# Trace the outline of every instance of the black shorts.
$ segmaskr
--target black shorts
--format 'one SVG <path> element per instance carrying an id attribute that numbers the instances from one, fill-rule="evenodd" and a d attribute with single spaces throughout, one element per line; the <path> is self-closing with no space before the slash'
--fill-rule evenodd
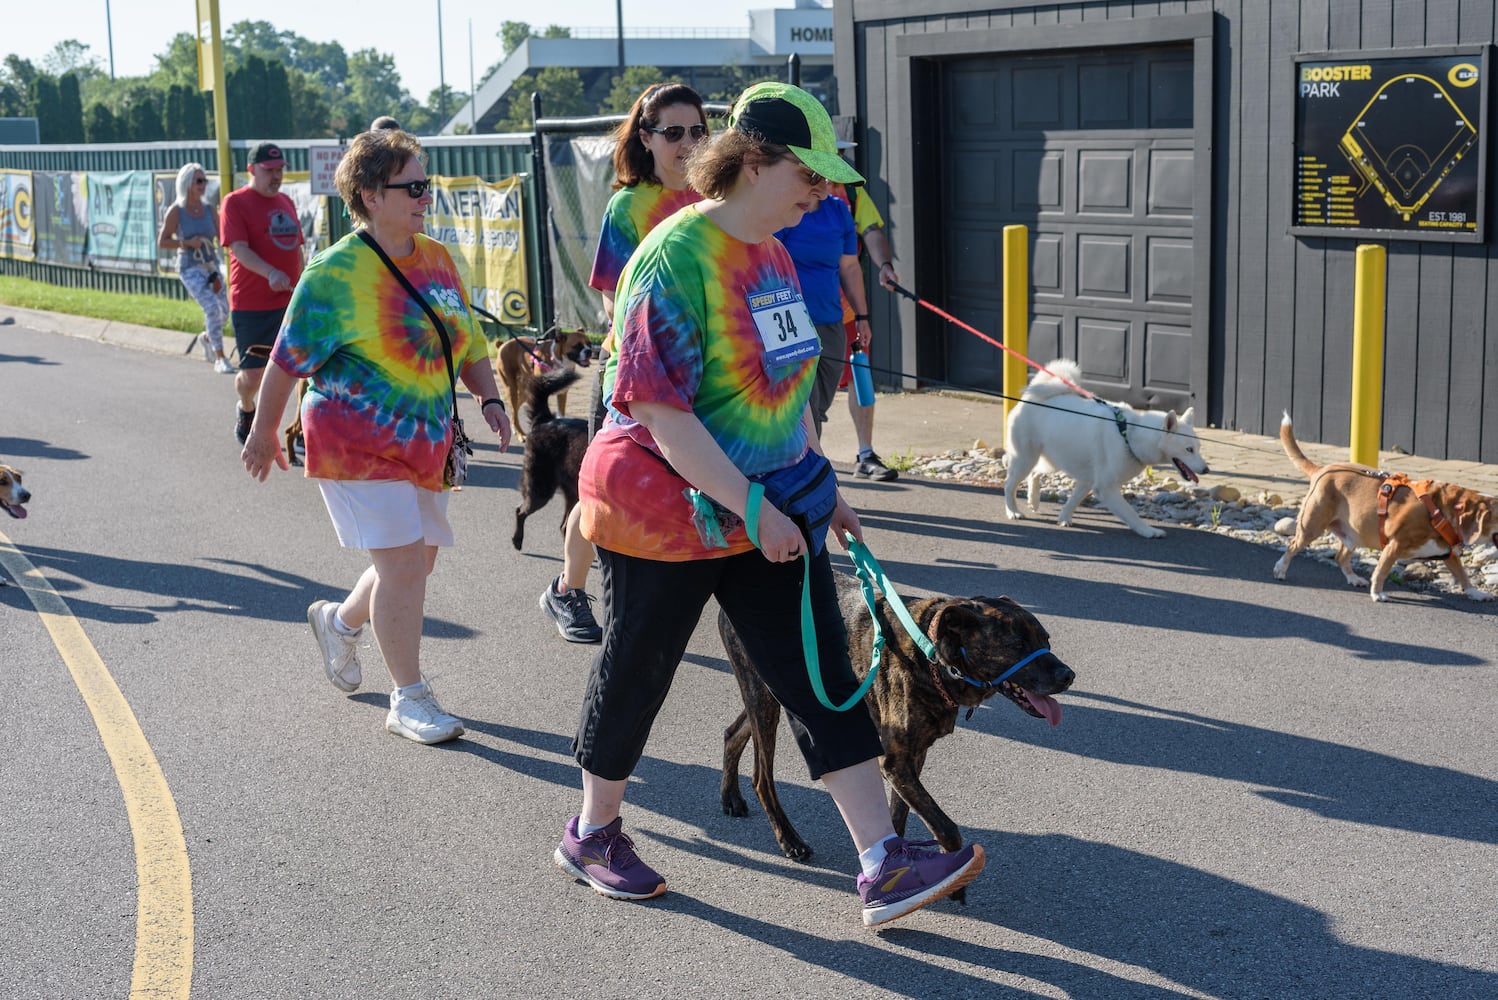
<path id="1" fill-rule="evenodd" d="M 253 369 L 265 367 L 284 317 L 285 307 L 279 309 L 263 310 L 231 310 L 231 319 L 240 369 Z"/>

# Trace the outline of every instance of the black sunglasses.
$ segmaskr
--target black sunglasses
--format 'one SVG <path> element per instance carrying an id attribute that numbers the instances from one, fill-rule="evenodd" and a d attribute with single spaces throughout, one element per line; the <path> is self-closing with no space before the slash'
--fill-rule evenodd
<path id="1" fill-rule="evenodd" d="M 680 141 L 689 130 L 694 140 L 700 140 L 708 134 L 708 127 L 704 124 L 694 124 L 690 126 L 674 125 L 663 127 L 641 126 L 647 131 L 661 135 L 670 143 L 675 143 Z"/>
<path id="2" fill-rule="evenodd" d="M 401 183 L 388 183 L 383 186 L 387 189 L 401 189 L 406 191 L 411 199 L 419 199 L 427 192 L 431 185 L 429 180 L 418 180 Z"/>
<path id="3" fill-rule="evenodd" d="M 207 184 L 207 178 L 201 176 L 194 178 L 193 183 L 196 184 Z"/>

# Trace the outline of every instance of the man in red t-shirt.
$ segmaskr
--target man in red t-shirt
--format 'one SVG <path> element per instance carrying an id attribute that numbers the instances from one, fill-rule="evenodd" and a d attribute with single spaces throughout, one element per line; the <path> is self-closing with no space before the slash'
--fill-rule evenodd
<path id="1" fill-rule="evenodd" d="M 243 446 L 253 420 L 255 400 L 269 355 L 303 265 L 303 236 L 296 206 L 290 197 L 280 192 L 286 160 L 278 144 L 263 141 L 252 148 L 249 159 L 250 184 L 223 197 L 221 208 L 221 240 L 232 252 L 229 294 L 231 317 L 239 358 L 236 438 Z"/>

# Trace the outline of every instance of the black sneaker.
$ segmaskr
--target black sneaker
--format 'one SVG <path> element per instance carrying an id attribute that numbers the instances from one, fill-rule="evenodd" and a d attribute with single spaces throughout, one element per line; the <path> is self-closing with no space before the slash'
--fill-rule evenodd
<path id="1" fill-rule="evenodd" d="M 540 608 L 556 625 L 559 632 L 566 641 L 577 643 L 600 643 L 603 632 L 591 610 L 590 603 L 593 599 L 581 589 L 572 588 L 560 595 L 555 592 L 558 579 L 547 586 L 540 598 Z"/>
<path id="2" fill-rule="evenodd" d="M 243 446 L 246 442 L 251 429 L 255 410 L 245 411 L 236 407 L 237 418 L 235 434 L 237 441 Z"/>
<path id="3" fill-rule="evenodd" d="M 892 481 L 898 478 L 898 472 L 886 466 L 876 452 L 870 452 L 867 457 L 859 459 L 855 467 L 855 476 L 863 478 L 867 478 L 877 481 Z"/>

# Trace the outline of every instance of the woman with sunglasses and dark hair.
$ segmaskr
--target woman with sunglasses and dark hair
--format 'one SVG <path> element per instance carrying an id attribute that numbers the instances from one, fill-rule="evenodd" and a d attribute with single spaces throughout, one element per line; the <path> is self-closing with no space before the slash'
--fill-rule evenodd
<path id="1" fill-rule="evenodd" d="M 207 199 L 208 179 L 203 165 L 191 161 L 179 169 L 175 182 L 176 198 L 164 217 L 158 237 L 158 246 L 163 249 L 176 249 L 179 278 L 205 314 L 206 329 L 193 340 L 203 350 L 205 358 L 220 373 L 234 373 L 235 369 L 225 356 L 223 344 L 223 329 L 229 317 L 227 290 L 221 274 L 217 252 L 219 237 L 217 213 Z"/>
<path id="2" fill-rule="evenodd" d="M 626 262 L 644 237 L 660 222 L 701 197 L 687 183 L 685 165 L 687 155 L 708 132 L 703 102 L 698 92 L 681 83 L 659 83 L 645 89 L 614 133 L 616 144 L 613 159 L 616 191 L 607 206 L 589 284 L 601 292 L 606 317 L 612 326 L 615 287 Z M 579 529 L 577 507 L 572 508 L 564 528 L 564 557 L 562 573 L 549 583 L 540 600 L 540 607 L 568 642 L 597 643 L 602 633 L 593 615 L 585 588 L 594 551 Z M 600 371 L 592 412 L 600 411 L 604 377 Z M 611 331 L 602 346 L 610 354 L 614 345 Z"/>
<path id="3" fill-rule="evenodd" d="M 884 748 L 863 701 L 840 713 L 816 698 L 802 647 L 802 586 L 807 586 L 825 692 L 834 703 L 849 701 L 856 688 L 825 535 L 862 537 L 858 517 L 843 498 L 816 435 L 808 404 L 822 344 L 802 298 L 794 262 L 773 233 L 796 224 L 826 196 L 828 178 L 851 183 L 863 178 L 838 155 L 831 119 L 813 95 L 785 83 L 761 83 L 741 94 L 727 128 L 692 154 L 688 172 L 705 200 L 677 212 L 645 237 L 621 275 L 615 327 L 619 349 L 611 412 L 587 451 L 578 477 L 583 529 L 598 548 L 602 569 L 606 634 L 592 667 L 572 750 L 583 771 L 581 810 L 566 825 L 553 861 L 605 897 L 638 901 L 666 892 L 666 880 L 640 858 L 622 828 L 621 809 L 628 784 L 709 597 L 733 623 L 761 678 L 782 705 L 813 779 L 825 784 L 861 856 L 858 883 L 864 924 L 877 927 L 966 886 L 984 868 L 984 849 L 971 843 L 951 854 L 896 836 L 878 760 Z"/>
<path id="4" fill-rule="evenodd" d="M 511 433 L 487 350 L 459 273 L 444 245 L 424 235 L 425 212 L 433 201 L 418 140 L 398 128 L 363 132 L 352 140 L 335 173 L 335 184 L 360 228 L 311 260 L 295 287 L 266 369 L 242 460 L 250 474 L 263 482 L 273 466 L 289 468 L 279 444 L 278 424 L 297 379 L 308 380 L 299 408 L 306 447 L 306 476 L 317 482 L 342 547 L 368 550 L 371 563 L 342 602 L 316 601 L 306 612 L 329 682 L 343 692 L 354 692 L 363 681 L 356 646 L 367 621 L 394 682 L 386 730 L 424 745 L 454 738 L 465 731 L 460 720 L 441 709 L 418 661 L 427 585 L 439 548 L 453 545 L 444 472 L 453 434 L 454 378 L 481 401 L 480 413 L 505 450 Z"/>

